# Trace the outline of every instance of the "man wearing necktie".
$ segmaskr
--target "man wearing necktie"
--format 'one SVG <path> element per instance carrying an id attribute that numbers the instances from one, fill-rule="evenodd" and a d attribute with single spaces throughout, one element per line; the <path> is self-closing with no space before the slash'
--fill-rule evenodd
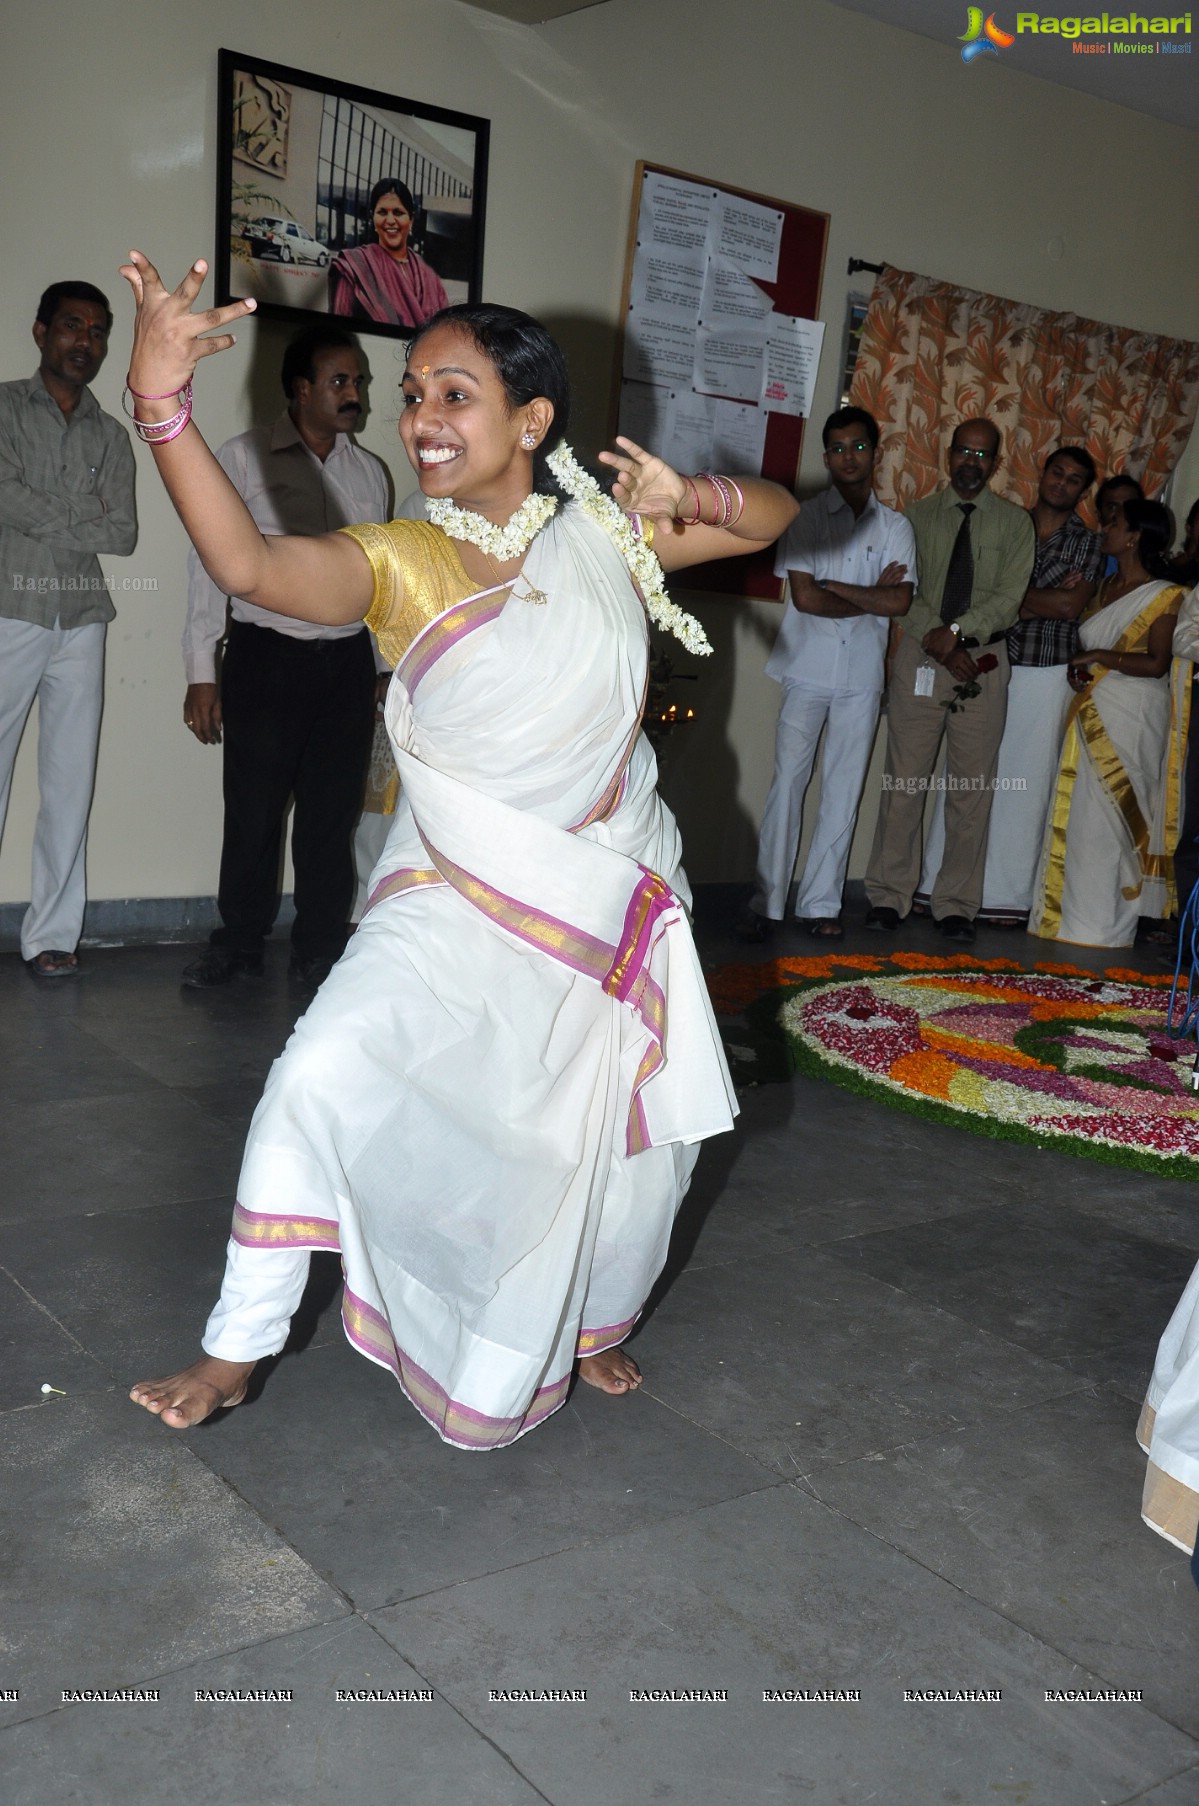
<path id="1" fill-rule="evenodd" d="M 973 920 L 980 903 L 992 789 L 1005 719 L 1008 670 L 1005 635 L 1016 619 L 1029 581 L 1035 552 L 1035 532 L 1026 511 L 993 495 L 988 486 L 998 464 L 1001 434 L 992 422 L 981 418 L 959 424 L 949 445 L 949 487 L 912 505 L 907 514 L 916 538 L 919 587 L 903 626 L 889 687 L 887 747 L 881 803 L 865 886 L 870 905 L 866 926 L 889 931 L 908 913 L 920 875 L 924 810 L 943 736 L 946 740 L 945 852 L 930 896 L 935 924 L 950 941 L 974 941 Z"/>

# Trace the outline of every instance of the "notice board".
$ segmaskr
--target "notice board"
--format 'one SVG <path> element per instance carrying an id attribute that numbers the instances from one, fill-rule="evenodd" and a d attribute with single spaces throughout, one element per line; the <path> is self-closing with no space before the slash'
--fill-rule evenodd
<path id="1" fill-rule="evenodd" d="M 824 331 L 818 317 L 829 215 L 681 171 L 637 162 L 625 272 L 614 416 L 617 430 L 687 474 L 705 468 L 732 475 L 762 475 L 794 489 Z M 782 586 L 773 573 L 773 553 L 694 567 L 686 572 L 686 586 L 778 599 Z"/>

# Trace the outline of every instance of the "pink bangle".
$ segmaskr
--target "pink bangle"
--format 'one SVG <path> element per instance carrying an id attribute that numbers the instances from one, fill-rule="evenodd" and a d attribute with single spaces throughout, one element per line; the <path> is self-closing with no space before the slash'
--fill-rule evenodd
<path id="1" fill-rule="evenodd" d="M 191 411 L 190 406 L 176 426 L 173 420 L 167 424 L 175 428 L 151 440 L 147 439 L 143 441 L 156 446 L 169 443 L 178 437 L 191 422 Z"/>
<path id="2" fill-rule="evenodd" d="M 127 379 L 125 387 L 128 393 L 136 399 L 149 400 L 167 399 L 183 393 L 185 388 L 190 387 L 190 380 L 178 389 L 159 395 L 149 395 L 133 390 Z"/>
<path id="3" fill-rule="evenodd" d="M 190 380 L 181 394 L 181 406 L 174 415 L 162 422 L 144 422 L 132 417 L 135 431 L 142 442 L 152 445 L 166 444 L 178 437 L 190 422 L 192 411 L 192 386 Z M 146 397 L 140 399 L 166 399 L 166 397 Z"/>
<path id="4" fill-rule="evenodd" d="M 722 529 L 730 528 L 739 521 L 744 511 L 745 501 L 743 490 L 732 478 L 705 472 L 704 476 L 713 488 L 720 505 L 717 519 L 713 524 Z"/>
<path id="5" fill-rule="evenodd" d="M 676 516 L 684 525 L 698 524 L 701 518 L 702 508 L 698 489 L 694 481 L 689 477 L 684 476 L 683 480 L 694 496 L 695 502 L 695 514 L 689 518 L 680 514 Z"/>
<path id="6" fill-rule="evenodd" d="M 720 530 L 726 528 L 732 515 L 733 509 L 732 494 L 724 479 L 712 473 L 705 474 L 717 497 L 719 506 L 717 519 L 714 523 Z"/>

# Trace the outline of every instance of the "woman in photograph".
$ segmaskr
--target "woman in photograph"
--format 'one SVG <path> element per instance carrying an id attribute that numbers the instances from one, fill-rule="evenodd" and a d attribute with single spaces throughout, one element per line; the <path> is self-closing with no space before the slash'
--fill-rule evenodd
<path id="1" fill-rule="evenodd" d="M 1160 503 L 1133 499 L 1122 502 L 1104 530 L 1103 547 L 1117 565 L 1101 590 L 1100 607 L 1080 624 L 1080 649 L 1065 671 L 1074 697 L 1067 710 L 1060 764 L 1037 873 L 1029 933 L 1090 946 L 1127 946 L 1135 942 L 1139 918 L 1161 919 L 1171 913 L 1174 901 L 1172 855 L 1178 832 L 1182 755 L 1187 733 L 1190 664 L 1172 659 L 1173 635 L 1183 590 L 1167 580 L 1165 560 L 1172 536 L 1169 514 Z"/>
<path id="2" fill-rule="evenodd" d="M 375 184 L 369 198 L 374 239 L 363 246 L 341 252 L 334 258 L 330 272 L 330 313 L 387 325 L 418 327 L 449 304 L 442 280 L 410 246 L 409 239 L 416 212 L 414 198 L 407 186 L 394 177 L 385 177 Z"/>
<path id="3" fill-rule="evenodd" d="M 701 628 L 666 598 L 662 572 L 768 547 L 796 514 L 794 498 L 770 482 L 681 476 L 626 439 L 601 459 L 616 473 L 612 499 L 579 467 L 563 440 L 570 396 L 562 353 L 540 323 L 507 307 L 457 306 L 436 317 L 409 347 L 400 433 L 431 518 L 352 528 L 317 538 L 263 538 L 190 419 L 190 379 L 197 360 L 234 342 L 225 331 L 253 302 L 193 314 L 203 262 L 171 293 L 137 252 L 124 272 L 139 302 L 129 382 L 143 436 L 206 570 L 223 589 L 298 618 L 333 624 L 365 618 L 396 670 L 385 711 L 401 777 L 401 800 L 363 922 L 274 1067 L 248 1135 L 224 1285 L 197 1362 L 174 1376 L 133 1387 L 132 1398 L 176 1429 L 242 1400 L 255 1362 L 282 1349 L 314 1249 L 338 1250 L 344 1265 L 343 1326 L 355 1348 L 394 1374 L 408 1397 L 446 1441 L 474 1450 L 507 1445 L 564 1404 L 574 1373 L 607 1393 L 629 1394 L 642 1377 L 623 1347 L 659 1271 L 701 1140 L 731 1127 L 736 1107 L 690 932 L 677 826 L 657 795 L 655 757 L 640 730 L 648 677 L 647 614 L 695 651 L 709 650 Z"/>

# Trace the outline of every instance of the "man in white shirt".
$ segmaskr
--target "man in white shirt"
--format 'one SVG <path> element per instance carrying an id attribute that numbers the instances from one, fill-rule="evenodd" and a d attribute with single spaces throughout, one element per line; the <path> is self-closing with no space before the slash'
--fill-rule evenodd
<path id="1" fill-rule="evenodd" d="M 289 974 L 308 989 L 319 984 L 343 949 L 354 890 L 352 839 L 372 737 L 376 678 L 371 638 L 360 622 L 330 629 L 276 614 L 216 589 L 192 551 L 189 558 L 188 610 L 183 642 L 186 677 L 184 723 L 203 744 L 223 743 L 225 817 L 218 896 L 221 921 L 206 952 L 183 971 L 182 983 L 204 989 L 262 970 L 262 948 L 278 910 L 281 835 L 288 799 L 294 799 L 292 841 L 295 907 Z M 285 351 L 281 374 L 289 408 L 271 425 L 240 434 L 220 448 L 218 458 L 264 534 L 315 534 L 388 518 L 388 476 L 382 463 L 356 445 L 351 435 L 362 414 L 363 363 L 353 336 L 324 322 L 300 332 Z M 215 650 L 225 633 L 226 603 L 231 614 L 218 689 Z"/>
<path id="2" fill-rule="evenodd" d="M 766 672 L 783 686 L 773 776 L 762 819 L 754 896 L 737 933 L 742 940 L 761 941 L 783 917 L 800 838 L 803 802 L 821 733 L 825 732 L 821 790 L 813 838 L 799 886 L 795 913 L 801 926 L 815 936 L 840 938 L 843 888 L 855 823 L 878 718 L 890 619 L 905 613 L 911 603 L 916 566 L 914 538 L 905 518 L 879 503 L 871 488 L 880 432 L 874 418 L 861 408 L 845 408 L 831 415 L 823 426 L 824 460 L 830 487 L 804 506 L 777 549 L 776 574 L 789 580 L 790 599 Z"/>

